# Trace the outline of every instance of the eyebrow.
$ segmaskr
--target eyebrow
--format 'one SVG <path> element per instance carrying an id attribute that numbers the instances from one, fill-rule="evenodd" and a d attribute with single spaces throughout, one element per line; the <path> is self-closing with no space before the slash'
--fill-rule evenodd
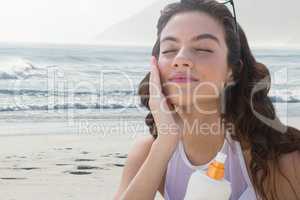
<path id="1" fill-rule="evenodd" d="M 196 41 L 206 39 L 210 39 L 214 41 L 220 45 L 220 42 L 217 37 L 211 34 L 207 33 L 203 34 L 201 34 L 196 36 L 191 39 L 191 41 Z M 160 42 L 161 43 L 162 43 L 166 41 L 180 42 L 178 41 L 180 40 L 175 37 L 171 36 L 167 36 L 163 38 Z"/>

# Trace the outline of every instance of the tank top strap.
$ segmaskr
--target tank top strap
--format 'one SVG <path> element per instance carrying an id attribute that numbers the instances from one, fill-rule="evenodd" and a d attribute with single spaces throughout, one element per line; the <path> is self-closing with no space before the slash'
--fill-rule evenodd
<path id="1" fill-rule="evenodd" d="M 239 160 L 242 173 L 246 182 L 249 188 L 250 187 L 254 192 L 253 187 L 252 182 L 251 182 L 249 174 L 246 166 L 246 162 L 244 157 L 240 143 L 241 142 L 235 141 L 235 145 L 236 147 Z"/>
<path id="2" fill-rule="evenodd" d="M 243 154 L 240 142 L 237 141 L 232 139 L 231 135 L 227 132 L 228 133 L 227 137 L 229 142 L 230 151 L 236 155 L 237 155 L 238 160 L 240 169 L 241 171 L 241 175 L 242 175 L 244 180 L 248 187 L 246 189 L 240 197 L 239 200 L 246 200 L 250 199 L 257 200 L 261 200 L 258 194 L 257 197 L 249 175 L 246 164 L 246 161 Z"/>

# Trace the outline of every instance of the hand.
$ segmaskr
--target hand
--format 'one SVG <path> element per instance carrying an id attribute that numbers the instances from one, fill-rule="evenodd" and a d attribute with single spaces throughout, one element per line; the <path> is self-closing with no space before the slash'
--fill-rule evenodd
<path id="1" fill-rule="evenodd" d="M 167 142 L 168 141 L 177 143 L 180 137 L 180 130 L 178 125 L 175 120 L 175 117 L 177 117 L 177 113 L 175 112 L 175 108 L 167 99 L 162 90 L 162 86 L 160 76 L 158 65 L 156 58 L 153 56 L 151 60 L 151 71 L 149 81 L 149 91 L 150 95 L 149 100 L 149 107 L 154 118 L 158 133 L 158 139 L 163 138 L 168 138 Z"/>

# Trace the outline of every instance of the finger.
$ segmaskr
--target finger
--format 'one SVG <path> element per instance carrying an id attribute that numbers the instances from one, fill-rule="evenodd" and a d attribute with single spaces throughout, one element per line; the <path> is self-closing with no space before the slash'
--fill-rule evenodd
<path id="1" fill-rule="evenodd" d="M 175 110 L 175 108 L 170 99 L 167 99 L 166 101 L 170 110 L 173 111 Z"/>
<path id="2" fill-rule="evenodd" d="M 152 55 L 151 62 L 151 71 L 149 81 L 150 87 L 149 85 L 150 91 L 150 95 L 152 95 L 156 96 L 161 94 L 161 84 L 159 72 L 156 58 L 153 56 Z"/>

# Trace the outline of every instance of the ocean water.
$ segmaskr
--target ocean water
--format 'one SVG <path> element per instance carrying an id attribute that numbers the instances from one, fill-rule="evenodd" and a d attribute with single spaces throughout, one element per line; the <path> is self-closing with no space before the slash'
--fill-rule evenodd
<path id="1" fill-rule="evenodd" d="M 32 125 L 52 122 L 59 123 L 76 119 L 88 119 L 92 120 L 105 119 L 109 122 L 121 115 L 125 118 L 136 116 L 136 120 L 145 115 L 146 111 L 140 107 L 137 92 L 138 84 L 150 69 L 149 64 L 151 52 L 151 48 L 143 47 L 117 47 L 87 46 L 31 45 L 16 45 L 0 44 L 0 124 L 15 133 L 14 128 L 17 123 L 21 134 L 28 127 L 30 133 Z M 254 54 L 257 60 L 267 65 L 271 73 L 272 79 L 272 85 L 269 95 L 279 111 L 282 115 L 299 116 L 300 106 L 300 50 L 284 49 L 254 49 Z M 47 124 L 44 132 L 51 131 Z M 39 127 L 38 132 L 44 128 Z M 5 134 L 9 134 L 8 130 Z"/>

